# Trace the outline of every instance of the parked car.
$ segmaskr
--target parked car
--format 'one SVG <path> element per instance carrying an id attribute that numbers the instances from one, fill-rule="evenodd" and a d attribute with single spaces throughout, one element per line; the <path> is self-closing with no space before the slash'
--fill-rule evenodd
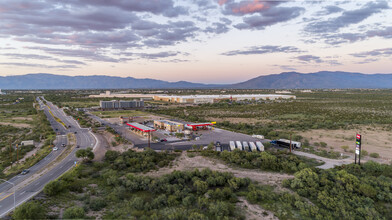
<path id="1" fill-rule="evenodd" d="M 79 144 L 78 146 L 77 144 L 76 148 L 80 148 Z"/>
<path id="2" fill-rule="evenodd" d="M 26 174 L 30 172 L 28 171 L 30 170 L 26 169 L 22 171 L 21 174 L 22 175 L 26 175 Z"/>
<path id="3" fill-rule="evenodd" d="M 59 148 L 55 147 L 54 146 L 53 151 L 57 151 L 58 149 Z"/>
<path id="4" fill-rule="evenodd" d="M 77 134 L 76 130 L 74 133 L 75 134 Z"/>
<path id="5" fill-rule="evenodd" d="M 161 142 L 167 142 L 167 139 L 164 138 L 159 141 Z"/>
<path id="6" fill-rule="evenodd" d="M 63 147 L 67 146 L 63 143 L 62 146 Z"/>

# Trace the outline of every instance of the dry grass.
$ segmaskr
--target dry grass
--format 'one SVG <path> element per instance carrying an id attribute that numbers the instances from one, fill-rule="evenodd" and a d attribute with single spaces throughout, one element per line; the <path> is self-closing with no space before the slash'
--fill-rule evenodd
<path id="1" fill-rule="evenodd" d="M 348 150 L 355 150 L 355 137 L 356 133 L 360 133 L 362 136 L 362 150 L 365 150 L 370 153 L 374 152 L 379 154 L 381 158 L 388 161 L 392 160 L 392 139 L 391 132 L 383 130 L 382 127 L 376 126 L 378 127 L 360 127 L 357 129 L 345 130 L 341 129 L 337 130 L 312 130 L 301 133 L 298 133 L 309 140 L 312 145 L 315 142 L 324 142 L 328 144 L 327 149 L 331 147 L 336 151 L 345 152 L 340 146 L 349 146 Z"/>

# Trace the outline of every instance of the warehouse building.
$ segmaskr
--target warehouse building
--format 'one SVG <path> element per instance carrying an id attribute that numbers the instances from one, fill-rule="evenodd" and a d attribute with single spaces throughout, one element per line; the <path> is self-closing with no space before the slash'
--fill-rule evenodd
<path id="1" fill-rule="evenodd" d="M 243 94 L 239 95 L 200 95 L 178 96 L 166 96 L 158 95 L 154 96 L 154 100 L 157 101 L 162 101 L 176 103 L 190 103 L 196 104 L 209 103 L 213 103 L 218 102 L 222 100 L 243 101 L 246 100 L 267 100 L 290 99 L 296 99 L 296 96 L 292 95 L 288 95 L 266 94 L 247 94 L 241 95 Z"/>
<path id="2" fill-rule="evenodd" d="M 112 101 L 100 101 L 100 108 L 103 109 L 126 109 L 139 108 L 143 108 L 144 106 L 144 101 L 140 101 L 134 100 L 136 101 L 118 101 L 114 100 Z"/>
<path id="3" fill-rule="evenodd" d="M 184 130 L 184 124 L 181 123 L 168 120 L 155 120 L 154 123 L 154 128 L 161 129 L 171 132 L 180 132 Z"/>

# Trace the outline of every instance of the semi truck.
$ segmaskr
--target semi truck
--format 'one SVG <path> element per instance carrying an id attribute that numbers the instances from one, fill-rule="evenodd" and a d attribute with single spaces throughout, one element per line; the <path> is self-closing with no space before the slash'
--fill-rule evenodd
<path id="1" fill-rule="evenodd" d="M 243 147 L 240 141 L 236 141 L 236 145 L 238 149 L 243 150 Z"/>
<path id="2" fill-rule="evenodd" d="M 264 150 L 264 145 L 259 141 L 257 141 L 256 144 L 257 150 L 263 152 Z"/>
<path id="3" fill-rule="evenodd" d="M 253 142 L 249 142 L 249 145 L 252 152 L 257 151 L 257 147 L 255 143 Z"/>
<path id="4" fill-rule="evenodd" d="M 274 140 L 270 142 L 271 144 L 278 145 L 280 147 L 290 148 L 290 140 L 284 139 L 280 139 L 278 140 Z M 296 148 L 298 148 L 296 149 L 301 148 L 301 142 L 293 141 L 291 141 L 291 143 L 292 149 Z"/>
<path id="5" fill-rule="evenodd" d="M 236 146 L 234 141 L 230 141 L 230 143 L 229 141 L 230 151 L 234 151 L 236 148 Z"/>

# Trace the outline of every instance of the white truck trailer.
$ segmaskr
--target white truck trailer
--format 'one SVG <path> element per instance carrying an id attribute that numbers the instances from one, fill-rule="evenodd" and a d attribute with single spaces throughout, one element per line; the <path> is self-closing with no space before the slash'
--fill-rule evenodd
<path id="1" fill-rule="evenodd" d="M 234 141 L 230 141 L 230 143 L 229 141 L 230 151 L 234 151 L 236 148 L 236 146 Z"/>
<path id="2" fill-rule="evenodd" d="M 248 143 L 249 142 L 244 141 L 242 142 L 244 151 L 248 151 L 249 153 L 250 149 Z"/>
<path id="3" fill-rule="evenodd" d="M 264 145 L 259 141 L 256 142 L 257 150 L 263 152 L 264 150 Z"/>
<path id="4" fill-rule="evenodd" d="M 253 142 L 249 142 L 249 145 L 252 152 L 257 151 L 257 147 L 255 143 Z"/>
<path id="5" fill-rule="evenodd" d="M 244 150 L 242 145 L 240 141 L 236 141 L 236 145 L 238 149 L 243 150 Z"/>

